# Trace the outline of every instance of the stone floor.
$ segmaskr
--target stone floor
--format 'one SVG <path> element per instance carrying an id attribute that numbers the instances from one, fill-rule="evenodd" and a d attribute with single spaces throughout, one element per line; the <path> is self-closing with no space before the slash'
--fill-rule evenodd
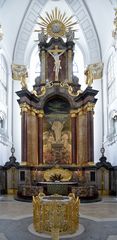
<path id="1" fill-rule="evenodd" d="M 69 240 L 117 240 L 117 198 L 111 197 L 107 197 L 109 198 L 103 198 L 102 201 L 94 203 L 81 203 L 80 206 L 80 224 L 84 227 L 84 231 L 79 235 L 71 238 L 72 237 L 68 236 Z M 44 239 L 47 240 L 48 238 L 47 237 L 43 238 L 35 235 L 31 233 L 28 229 L 29 227 L 32 223 L 32 203 L 20 202 L 13 199 L 13 197 L 4 196 L 0 196 L 0 240 L 40 240 Z M 62 240 L 66 240 L 66 237 L 61 237 Z"/>

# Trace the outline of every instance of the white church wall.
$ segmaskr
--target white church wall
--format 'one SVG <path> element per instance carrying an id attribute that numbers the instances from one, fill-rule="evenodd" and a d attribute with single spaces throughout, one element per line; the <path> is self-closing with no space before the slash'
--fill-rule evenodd
<path id="1" fill-rule="evenodd" d="M 109 104 L 108 101 L 108 90 L 107 86 L 108 82 L 108 76 L 107 72 L 108 66 L 108 62 L 111 55 L 114 51 L 114 50 L 111 46 L 110 48 L 107 52 L 107 54 L 105 54 L 103 62 L 104 62 L 104 67 L 103 86 L 103 95 L 104 121 L 104 130 L 103 135 L 104 133 L 103 140 L 104 138 L 105 156 L 107 157 L 107 161 L 111 162 L 112 165 L 116 166 L 117 164 L 117 119 L 116 115 L 117 107 L 117 75 L 116 73 L 115 88 L 115 97 L 113 101 Z M 116 54 L 116 60 L 117 58 L 117 52 Z M 114 116 L 115 113 L 115 118 Z M 117 62 L 116 63 L 117 65 Z"/>
<path id="2" fill-rule="evenodd" d="M 103 80 L 98 79 L 96 80 L 94 80 L 93 85 L 93 89 L 94 89 L 99 91 L 97 95 L 96 96 L 97 100 L 94 111 L 94 162 L 98 162 L 100 157 L 100 149 L 102 146 L 102 96 L 101 83 L 102 85 L 101 81 Z"/>
<path id="3" fill-rule="evenodd" d="M 3 165 L 8 161 L 11 154 L 10 150 L 12 145 L 12 87 L 11 70 L 11 58 L 10 58 L 8 53 L 5 48 L 4 43 L 2 43 L 0 51 L 0 54 L 2 54 L 4 58 L 6 63 L 7 77 L 7 103 L 5 104 L 4 105 L 1 101 L 0 104 L 0 111 L 4 113 L 5 117 L 4 127 L 0 132 L 0 165 Z"/>
<path id="4" fill-rule="evenodd" d="M 21 120 L 20 109 L 19 105 L 17 101 L 19 99 L 16 93 L 17 91 L 21 90 L 21 88 L 20 81 L 14 80 L 13 81 L 13 142 L 15 150 L 15 156 L 18 162 L 21 162 Z"/>

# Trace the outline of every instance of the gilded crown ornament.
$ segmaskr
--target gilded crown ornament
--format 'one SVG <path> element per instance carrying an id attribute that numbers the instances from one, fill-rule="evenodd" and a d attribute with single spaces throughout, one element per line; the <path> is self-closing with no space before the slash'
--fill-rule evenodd
<path id="1" fill-rule="evenodd" d="M 41 30 L 36 30 L 34 31 L 39 32 L 43 29 L 45 36 L 48 35 L 57 39 L 57 38 L 66 36 L 66 32 L 67 33 L 72 30 L 75 31 L 73 28 L 78 23 L 74 21 L 73 23 L 72 19 L 73 21 L 73 16 L 67 17 L 66 13 L 65 12 L 63 13 L 60 12 L 56 6 L 55 9 L 49 14 L 50 13 L 46 12 L 46 17 L 44 18 L 41 16 L 39 16 L 40 21 L 36 23 L 41 27 Z M 73 37 L 73 32 L 72 35 Z"/>

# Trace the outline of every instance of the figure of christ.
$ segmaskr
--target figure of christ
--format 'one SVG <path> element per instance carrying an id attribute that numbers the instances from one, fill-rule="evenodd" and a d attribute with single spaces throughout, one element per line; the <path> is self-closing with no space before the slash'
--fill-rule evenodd
<path id="1" fill-rule="evenodd" d="M 54 63 L 54 69 L 53 69 L 55 72 L 55 81 L 58 81 L 59 70 L 61 69 L 61 65 L 60 64 L 61 60 L 58 58 L 66 51 L 64 50 L 58 49 L 58 45 L 55 45 L 55 49 L 49 50 L 48 49 L 49 54 L 53 57 L 55 62 Z"/>
<path id="2" fill-rule="evenodd" d="M 52 130 L 54 131 L 56 143 L 60 143 L 61 141 L 61 134 L 63 127 L 63 123 L 62 123 L 59 121 L 54 121 L 52 126 Z"/>

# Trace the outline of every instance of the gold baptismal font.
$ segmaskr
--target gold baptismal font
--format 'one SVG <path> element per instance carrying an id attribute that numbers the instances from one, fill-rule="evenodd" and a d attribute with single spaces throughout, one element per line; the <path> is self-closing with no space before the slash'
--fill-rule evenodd
<path id="1" fill-rule="evenodd" d="M 53 238 L 51 239 L 56 239 L 58 238 L 54 238 L 55 234 L 59 236 L 59 234 L 72 234 L 77 231 L 77 230 L 79 226 L 79 206 L 80 202 L 79 198 L 74 195 L 75 194 L 71 193 L 67 196 L 63 196 L 55 194 L 55 195 L 46 196 L 44 193 L 39 193 L 39 195 L 34 197 L 33 195 L 33 222 L 35 231 L 39 233 L 46 233 L 51 234 Z"/>

